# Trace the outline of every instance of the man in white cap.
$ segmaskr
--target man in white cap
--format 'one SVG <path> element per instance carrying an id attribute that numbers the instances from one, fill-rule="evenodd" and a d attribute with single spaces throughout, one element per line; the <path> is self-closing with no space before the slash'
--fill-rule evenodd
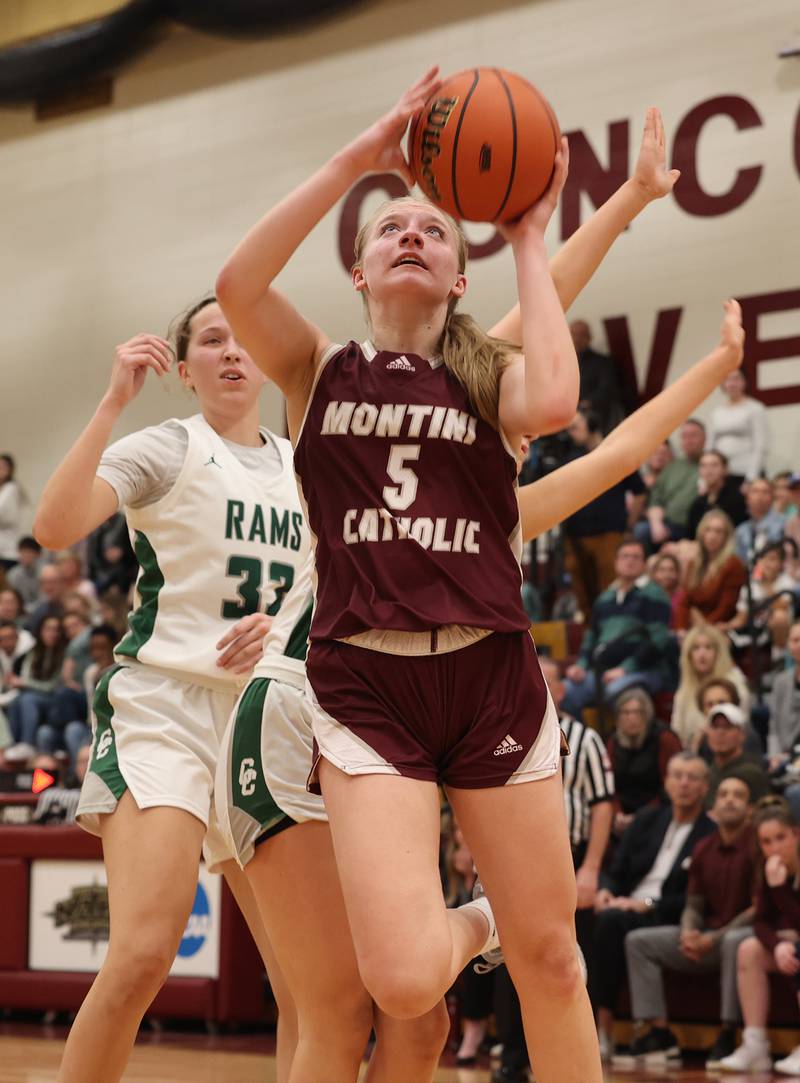
<path id="1" fill-rule="evenodd" d="M 733 777 L 743 779 L 749 786 L 753 802 L 770 792 L 770 784 L 762 759 L 744 751 L 746 736 L 746 718 L 740 707 L 731 703 L 725 703 L 714 706 L 709 713 L 706 731 L 707 740 L 713 758 L 710 768 L 707 807 L 712 807 L 718 786 L 723 779 Z"/>

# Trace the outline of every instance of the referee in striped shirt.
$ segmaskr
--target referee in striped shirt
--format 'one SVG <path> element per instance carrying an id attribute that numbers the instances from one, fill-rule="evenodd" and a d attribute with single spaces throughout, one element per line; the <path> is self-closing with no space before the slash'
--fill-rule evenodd
<path id="1" fill-rule="evenodd" d="M 577 881 L 576 935 L 589 966 L 594 914 L 593 908 L 602 862 L 609 841 L 613 819 L 614 779 L 606 748 L 597 732 L 569 716 L 559 714 L 565 691 L 558 666 L 553 659 L 542 655 L 539 663 L 557 709 L 562 730 L 569 744 L 570 753 L 562 759 L 565 808 Z M 492 1075 L 492 1083 L 515 1083 L 527 1080 L 529 1063 L 518 999 L 505 966 L 498 968 L 495 989 L 495 1011 L 499 1039 L 503 1046 L 501 1065 Z"/>

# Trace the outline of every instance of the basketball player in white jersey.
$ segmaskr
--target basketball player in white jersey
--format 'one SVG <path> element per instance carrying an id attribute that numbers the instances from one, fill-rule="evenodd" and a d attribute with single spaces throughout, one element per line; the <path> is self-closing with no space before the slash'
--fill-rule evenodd
<path id="1" fill-rule="evenodd" d="M 258 399 L 265 378 L 237 343 L 213 297 L 188 311 L 177 330 L 178 369 L 183 383 L 196 393 L 201 413 L 185 420 L 174 419 L 106 446 L 115 423 L 142 386 L 148 369 L 163 377 L 173 366 L 170 344 L 156 335 L 141 334 L 117 348 L 109 386 L 89 423 L 48 482 L 37 513 L 35 531 L 42 543 L 53 550 L 73 545 L 119 509 L 125 510 L 140 568 L 128 633 L 115 650 L 116 663 L 99 684 L 95 701 L 96 733 L 77 817 L 81 825 L 102 838 L 109 890 L 110 938 L 107 957 L 69 1033 L 58 1083 L 112 1083 L 121 1077 L 144 1012 L 167 976 L 193 904 L 201 847 L 209 866 L 223 868 L 269 967 L 279 1004 L 283 990 L 249 888 L 214 824 L 211 803 L 220 739 L 236 698 L 261 654 L 264 634 L 305 557 L 303 524 L 289 467 L 289 444 L 258 426 Z"/>

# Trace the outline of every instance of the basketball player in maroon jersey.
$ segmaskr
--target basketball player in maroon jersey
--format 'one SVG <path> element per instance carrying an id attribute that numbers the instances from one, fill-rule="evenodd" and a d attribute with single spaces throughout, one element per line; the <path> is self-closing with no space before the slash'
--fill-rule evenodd
<path id="1" fill-rule="evenodd" d="M 572 917 L 575 891 L 558 774 L 559 729 L 529 638 L 519 595 L 519 567 L 510 545 L 519 538 L 513 451 L 526 431 L 551 431 L 571 418 L 577 396 L 577 364 L 547 265 L 542 236 L 567 170 L 563 149 L 549 192 L 509 233 L 517 264 L 523 352 L 486 336 L 452 309 L 465 291 L 463 238 L 451 220 L 427 203 L 404 199 L 383 209 L 362 231 L 353 280 L 366 302 L 375 344 L 335 346 L 269 285 L 313 226 L 363 173 L 393 169 L 410 178 L 399 145 L 409 118 L 437 86 L 435 70 L 408 91 L 396 107 L 264 218 L 239 247 L 218 279 L 218 292 L 239 337 L 285 393 L 298 470 L 317 542 L 318 590 L 308 672 L 319 707 L 315 730 L 321 753 L 320 772 L 362 976 L 379 1005 L 397 1017 L 416 1017 L 433 1006 L 468 959 L 491 945 L 493 928 L 489 909 L 445 911 L 436 866 L 438 827 L 437 779 L 445 783 L 495 907 L 541 1082 L 601 1080 L 594 1026 L 576 962 Z M 550 1040 L 562 1019 L 570 1044 Z"/>

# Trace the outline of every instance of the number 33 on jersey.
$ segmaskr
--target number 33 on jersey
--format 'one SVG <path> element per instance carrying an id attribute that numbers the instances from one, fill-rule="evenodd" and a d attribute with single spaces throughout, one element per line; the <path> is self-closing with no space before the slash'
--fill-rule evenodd
<path id="1" fill-rule="evenodd" d="M 260 475 L 244 467 L 204 419 L 198 415 L 182 422 L 188 433 L 188 449 L 178 481 L 162 500 L 140 509 L 126 509 L 132 541 L 140 566 L 129 632 L 115 651 L 121 661 L 137 660 L 184 676 L 237 681 L 241 678 L 217 667 L 215 645 L 223 630 L 222 621 L 232 621 L 259 610 L 274 616 L 308 558 L 308 537 L 293 475 L 291 447 L 287 441 L 270 435 L 279 452 L 283 469 Z M 214 588 L 208 588 L 210 567 L 217 570 Z"/>

